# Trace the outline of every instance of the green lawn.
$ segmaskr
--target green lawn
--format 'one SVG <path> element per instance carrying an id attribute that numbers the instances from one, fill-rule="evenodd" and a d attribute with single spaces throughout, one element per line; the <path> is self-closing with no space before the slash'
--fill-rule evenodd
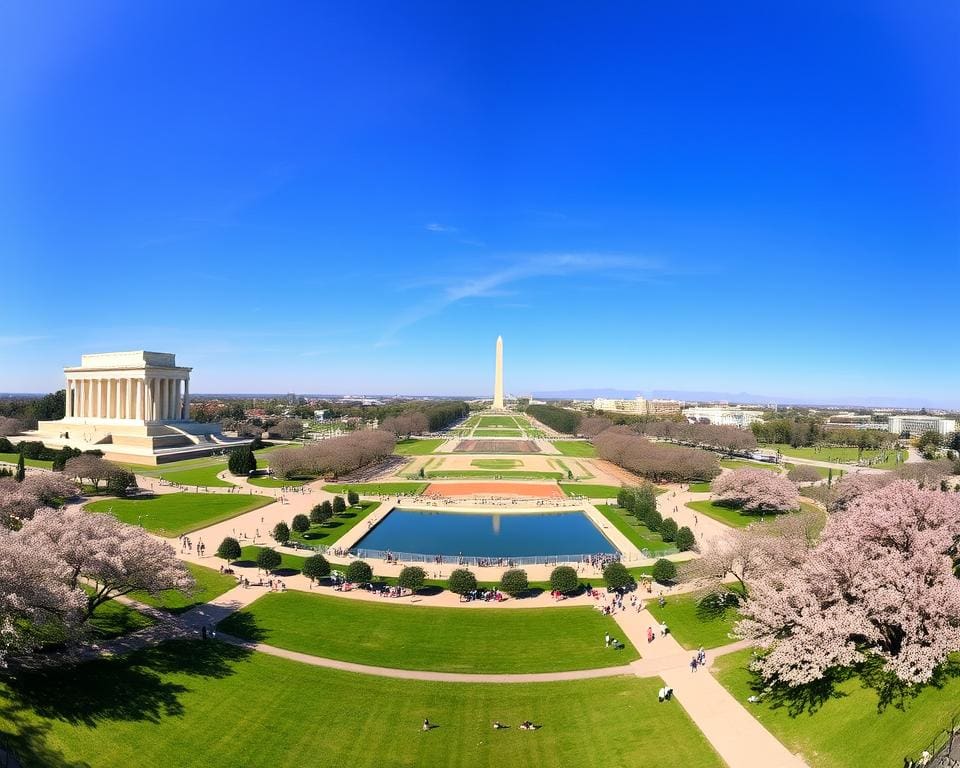
<path id="1" fill-rule="evenodd" d="M 22 675 L 0 683 L 0 728 L 26 768 L 127 767 L 147 768 L 231 766 L 259 768 L 299 765 L 362 768 L 411 768 L 415 766 L 459 766 L 463 768 L 518 768 L 522 766 L 577 766 L 600 768 L 654 764 L 659 768 L 720 768 L 723 764 L 682 708 L 683 692 L 672 703 L 657 703 L 661 679 L 628 676 L 567 682 L 499 685 L 438 683 L 381 678 L 309 666 L 215 642 L 181 641 L 126 656 Z M 543 726 L 533 733 L 516 726 L 527 718 Z M 438 727 L 427 733 L 420 732 L 425 716 Z M 491 726 L 496 718 L 511 727 L 495 732 Z"/>
<path id="2" fill-rule="evenodd" d="M 639 549 L 655 550 L 676 549 L 669 543 L 665 543 L 660 535 L 652 532 L 644 525 L 638 523 L 635 517 L 628 512 L 615 505 L 599 504 L 595 507 L 622 533 Z"/>
<path id="3" fill-rule="evenodd" d="M 385 482 L 383 483 L 374 483 L 328 484 L 323 486 L 323 490 L 345 496 L 350 489 L 361 495 L 419 495 L 425 490 L 428 484 L 421 482 Z"/>
<path id="4" fill-rule="evenodd" d="M 669 627 L 670 632 L 683 647 L 689 649 L 696 649 L 702 646 L 709 649 L 735 642 L 736 638 L 729 636 L 738 617 L 736 608 L 729 608 L 721 613 L 713 614 L 698 609 L 699 597 L 692 594 L 680 594 L 666 597 L 666 604 L 661 609 L 656 598 L 647 602 L 646 607 L 655 618 Z"/>
<path id="5" fill-rule="evenodd" d="M 747 650 L 718 658 L 715 663 L 718 681 L 766 727 L 793 752 L 800 752 L 811 768 L 901 768 L 905 756 L 915 757 L 948 722 L 948 718 L 960 707 L 960 670 L 939 689 L 931 686 L 921 690 L 916 697 L 903 700 L 903 709 L 891 705 L 879 711 L 877 691 L 866 687 L 855 677 L 840 683 L 835 696 L 823 701 L 822 706 L 811 714 L 808 710 L 792 716 L 788 706 L 774 707 L 771 701 L 749 704 L 746 699 L 757 692 L 753 687 L 755 677 L 747 668 L 751 652 Z"/>
<path id="6" fill-rule="evenodd" d="M 557 671 L 623 665 L 639 657 L 614 620 L 588 607 L 537 609 L 469 609 L 422 607 L 373 603 L 292 591 L 284 593 L 267 593 L 246 608 L 222 621 L 219 628 L 230 634 L 305 653 L 359 663 L 389 667 L 456 672 L 512 673 Z M 619 652 L 604 646 L 603 637 L 608 632 L 628 645 Z"/>
<path id="7" fill-rule="evenodd" d="M 516 429 L 475 429 L 472 436 L 477 438 L 488 437 L 506 437 L 519 438 L 523 437 L 523 432 Z"/>
<path id="8" fill-rule="evenodd" d="M 443 439 L 434 439 L 407 439 L 398 441 L 393 452 L 398 455 L 424 455 L 433 453 L 444 441 Z"/>
<path id="9" fill-rule="evenodd" d="M 495 470 L 508 470 L 523 465 L 523 461 L 519 459 L 475 459 L 471 461 L 471 465 L 482 469 Z"/>
<path id="10" fill-rule="evenodd" d="M 183 613 L 199 605 L 212 600 L 236 586 L 237 582 L 234 576 L 220 574 L 217 570 L 187 562 L 186 566 L 196 581 L 196 590 L 190 594 L 183 593 L 176 590 L 166 590 L 155 595 L 144 592 L 130 592 L 130 598 L 175 614 Z"/>
<path id="11" fill-rule="evenodd" d="M 518 425 L 512 416 L 501 416 L 485 415 L 480 417 L 477 426 L 484 429 L 495 428 L 517 429 Z"/>
<path id="12" fill-rule="evenodd" d="M 288 554 L 280 551 L 281 559 L 281 565 L 275 570 L 283 572 L 299 573 L 302 568 L 303 562 L 306 558 L 306 555 L 302 556 Z M 261 550 L 268 547 L 253 545 L 241 546 L 241 558 L 235 563 L 245 566 L 255 566 L 257 557 Z M 272 545 L 275 549 L 277 545 L 271 540 Z"/>
<path id="13" fill-rule="evenodd" d="M 738 509 L 720 505 L 711 500 L 691 501 L 685 505 L 689 508 L 733 527 L 745 527 L 753 522 L 766 521 L 779 516 L 775 514 L 760 515 L 756 514 L 744 514 Z M 812 511 L 822 516 L 823 512 L 813 505 L 806 502 L 801 502 L 801 508 L 807 511 Z"/>
<path id="14" fill-rule="evenodd" d="M 892 469 L 905 461 L 907 457 L 907 451 L 878 450 L 866 449 L 861 453 L 857 447 L 850 447 L 817 446 L 795 448 L 785 444 L 769 444 L 762 447 L 774 450 L 778 450 L 785 456 L 795 457 L 834 463 L 857 463 L 859 459 L 870 460 L 877 460 L 871 466 L 881 469 Z M 900 462 L 896 461 L 899 452 Z"/>
<path id="15" fill-rule="evenodd" d="M 188 486 L 229 487 L 235 484 L 218 478 L 217 474 L 227 469 L 225 462 L 214 465 L 189 469 L 172 469 L 150 474 L 155 477 L 161 477 L 171 482 L 179 483 Z"/>
<path id="16" fill-rule="evenodd" d="M 53 464 L 52 460 L 38 460 L 25 458 L 24 461 L 25 466 L 38 468 L 51 469 Z M 19 453 L 0 453 L 0 462 L 6 462 L 14 464 L 17 464 L 19 460 Z"/>
<path id="17" fill-rule="evenodd" d="M 711 482 L 697 482 L 689 484 L 689 491 L 693 493 L 705 493 L 711 491 Z"/>
<path id="18" fill-rule="evenodd" d="M 346 533 L 365 519 L 372 512 L 380 506 L 380 501 L 361 501 L 358 508 L 348 507 L 343 514 L 334 517 L 322 525 L 315 525 L 302 535 L 295 532 L 291 532 L 291 539 L 305 544 L 314 546 L 319 544 L 328 545 L 335 543 Z"/>
<path id="19" fill-rule="evenodd" d="M 719 463 L 721 467 L 737 470 L 746 468 L 753 469 L 760 469 L 770 471 L 777 473 L 781 471 L 779 465 L 767 463 L 750 461 L 735 459 L 722 459 Z"/>
<path id="20" fill-rule="evenodd" d="M 133 608 L 113 600 L 102 604 L 96 608 L 93 614 L 87 622 L 87 628 L 90 632 L 89 640 L 101 641 L 125 635 L 153 625 L 154 620 Z"/>
<path id="21" fill-rule="evenodd" d="M 586 441 L 565 441 L 557 440 L 552 443 L 560 453 L 567 456 L 591 458 L 596 456 L 596 449 L 592 444 Z"/>
<path id="22" fill-rule="evenodd" d="M 583 496 L 593 499 L 615 499 L 620 489 L 619 486 L 583 483 L 560 483 L 561 489 L 569 496 Z"/>
<path id="23" fill-rule="evenodd" d="M 176 493 L 136 499 L 110 499 L 87 504 L 86 509 L 93 512 L 109 512 L 122 521 L 130 524 L 139 525 L 152 532 L 171 537 L 197 530 L 271 503 L 273 498 L 255 495 L 230 494 Z"/>

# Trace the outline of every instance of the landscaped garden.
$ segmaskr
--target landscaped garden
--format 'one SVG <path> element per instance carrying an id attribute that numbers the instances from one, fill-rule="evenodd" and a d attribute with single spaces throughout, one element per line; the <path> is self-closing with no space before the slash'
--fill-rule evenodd
<path id="1" fill-rule="evenodd" d="M 212 600 L 236 586 L 237 582 L 234 576 L 221 574 L 216 570 L 188 562 L 183 563 L 195 580 L 196 586 L 192 592 L 186 593 L 175 590 L 165 590 L 154 595 L 138 591 L 130 593 L 129 597 L 134 600 L 175 614 L 179 614 Z"/>
<path id="2" fill-rule="evenodd" d="M 362 495 L 419 495 L 426 489 L 428 484 L 423 482 L 386 482 L 380 483 L 375 482 L 371 483 L 331 483 L 323 486 L 323 490 L 346 496 L 350 490 Z"/>
<path id="3" fill-rule="evenodd" d="M 726 645 L 737 640 L 730 635 L 738 616 L 735 604 L 726 605 L 714 602 L 709 597 L 704 604 L 702 595 L 687 593 L 667 596 L 662 608 L 656 599 L 646 602 L 646 608 L 659 622 L 667 625 L 671 634 L 686 649 L 696 649 L 701 646 L 708 649 Z"/>
<path id="4" fill-rule="evenodd" d="M 742 705 L 793 752 L 799 752 L 812 768 L 860 768 L 864 766 L 900 768 L 907 755 L 916 757 L 960 709 L 960 657 L 948 668 L 941 687 L 925 686 L 914 695 L 896 699 L 883 708 L 877 690 L 866 683 L 859 675 L 853 674 L 832 689 L 826 686 L 818 687 L 819 695 L 805 688 L 792 698 L 772 698 L 748 668 L 752 651 L 745 650 L 720 657 L 714 662 L 718 679 Z M 755 695 L 762 695 L 758 703 L 749 703 L 748 698 Z"/>
<path id="5" fill-rule="evenodd" d="M 742 509 L 733 506 L 722 504 L 712 500 L 690 501 L 685 505 L 696 512 L 703 514 L 727 525 L 735 527 L 745 527 L 755 522 L 767 521 L 789 513 L 771 512 L 765 514 L 752 512 L 746 512 Z M 799 508 L 792 511 L 798 511 L 802 510 L 822 516 L 822 511 L 814 505 L 808 502 L 800 502 Z"/>
<path id="6" fill-rule="evenodd" d="M 53 464 L 52 460 L 45 460 L 24 458 L 24 462 L 25 466 L 30 467 L 47 469 L 51 469 Z M 19 453 L 0 453 L 0 462 L 6 462 L 12 464 L 17 464 L 19 460 Z"/>
<path id="7" fill-rule="evenodd" d="M 664 542 L 660 534 L 650 531 L 648 527 L 640 522 L 630 512 L 615 505 L 597 504 L 596 508 L 637 548 L 643 550 L 657 551 L 670 549 L 675 550 L 676 548 L 674 544 Z"/>
<path id="8" fill-rule="evenodd" d="M 516 429 L 478 429 L 473 430 L 472 436 L 480 438 L 487 437 L 508 437 L 519 438 L 523 436 L 523 431 Z"/>
<path id="9" fill-rule="evenodd" d="M 380 506 L 380 501 L 361 501 L 356 507 L 347 507 L 340 515 L 336 514 L 325 522 L 311 525 L 309 529 L 302 533 L 291 531 L 291 540 L 311 546 L 333 544 Z"/>
<path id="10" fill-rule="evenodd" d="M 860 461 L 871 462 L 871 466 L 881 469 L 893 469 L 906 461 L 909 453 L 905 450 L 897 451 L 886 449 L 860 449 L 856 447 L 826 446 L 793 447 L 787 444 L 766 444 L 762 448 L 779 451 L 784 456 L 834 463 L 856 463 Z"/>
<path id="11" fill-rule="evenodd" d="M 376 666 L 456 672 L 493 673 L 546 672 L 623 665 L 639 657 L 614 620 L 588 607 L 541 609 L 479 610 L 391 605 L 293 591 L 265 594 L 248 607 L 222 621 L 220 627 L 224 632 L 296 651 Z M 605 632 L 617 637 L 627 646 L 619 651 L 603 646 Z"/>
<path id="12" fill-rule="evenodd" d="M 444 441 L 443 439 L 427 438 L 423 439 L 409 438 L 397 442 L 393 452 L 398 455 L 425 455 L 433 453 Z"/>
<path id="13" fill-rule="evenodd" d="M 722 762 L 683 710 L 681 700 L 659 705 L 656 691 L 664 684 L 660 679 L 625 676 L 567 682 L 523 684 L 455 684 L 381 678 L 309 666 L 215 642 L 179 641 L 123 657 L 99 660 L 73 667 L 22 675 L 0 684 L 0 730 L 27 768 L 73 768 L 80 765 L 167 768 L 173 759 L 182 768 L 234 765 L 246 768 L 270 768 L 301 763 L 311 754 L 322 762 L 364 767 L 447 765 L 457 756 L 471 766 L 571 765 L 588 766 L 644 765 L 655 755 L 658 768 L 721 768 Z M 517 725 L 528 718 L 541 727 L 535 732 L 523 732 Z M 426 734 L 420 728 L 424 718 L 439 727 Z M 510 727 L 499 731 L 491 729 L 495 719 Z M 416 641 L 426 646 L 431 639 L 421 634 Z M 322 730 L 309 726 L 318 717 Z"/>
<path id="14" fill-rule="evenodd" d="M 561 488 L 567 496 L 574 497 L 580 496 L 592 499 L 615 499 L 620 489 L 618 486 L 584 483 L 560 483 Z"/>
<path id="15" fill-rule="evenodd" d="M 188 533 L 267 505 L 273 502 L 273 498 L 256 495 L 230 494 L 174 493 L 140 498 L 122 499 L 110 499 L 89 503 L 84 507 L 91 512 L 109 513 L 126 523 L 141 526 L 151 532 L 170 537 Z"/>
<path id="16" fill-rule="evenodd" d="M 571 441 L 555 440 L 552 444 L 563 455 L 575 457 L 591 458 L 596 456 L 596 450 L 590 442 L 584 441 Z"/>

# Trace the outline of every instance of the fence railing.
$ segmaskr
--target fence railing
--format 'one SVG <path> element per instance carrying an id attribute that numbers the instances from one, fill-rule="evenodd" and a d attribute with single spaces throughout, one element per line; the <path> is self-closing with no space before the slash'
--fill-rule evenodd
<path id="1" fill-rule="evenodd" d="M 904 768 L 953 768 L 960 763 L 960 709 L 950 716 L 948 725 L 941 730 L 926 747 L 915 754 L 904 758 Z"/>

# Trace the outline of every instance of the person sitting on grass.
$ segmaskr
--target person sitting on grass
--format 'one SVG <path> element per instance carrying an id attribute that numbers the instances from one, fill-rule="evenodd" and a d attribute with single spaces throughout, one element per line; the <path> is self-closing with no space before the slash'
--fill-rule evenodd
<path id="1" fill-rule="evenodd" d="M 499 720 L 495 720 L 493 724 L 493 728 L 496 730 L 497 729 L 502 729 L 506 727 Z"/>
<path id="2" fill-rule="evenodd" d="M 422 731 L 429 731 L 432 727 L 432 726 L 427 718 L 425 718 L 423 722 L 422 729 Z"/>
<path id="3" fill-rule="evenodd" d="M 521 730 L 535 730 L 536 726 L 529 720 L 525 720 L 519 726 Z"/>

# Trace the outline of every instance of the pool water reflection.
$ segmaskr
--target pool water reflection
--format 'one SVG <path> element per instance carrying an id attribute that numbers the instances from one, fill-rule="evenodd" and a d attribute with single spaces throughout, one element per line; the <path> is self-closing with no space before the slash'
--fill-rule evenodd
<path id="1" fill-rule="evenodd" d="M 396 552 L 432 555 L 484 557 L 518 557 L 548 555 L 571 555 L 618 552 L 583 512 L 535 513 L 463 513 L 420 510 L 395 509 L 356 544 L 358 548 Z"/>

